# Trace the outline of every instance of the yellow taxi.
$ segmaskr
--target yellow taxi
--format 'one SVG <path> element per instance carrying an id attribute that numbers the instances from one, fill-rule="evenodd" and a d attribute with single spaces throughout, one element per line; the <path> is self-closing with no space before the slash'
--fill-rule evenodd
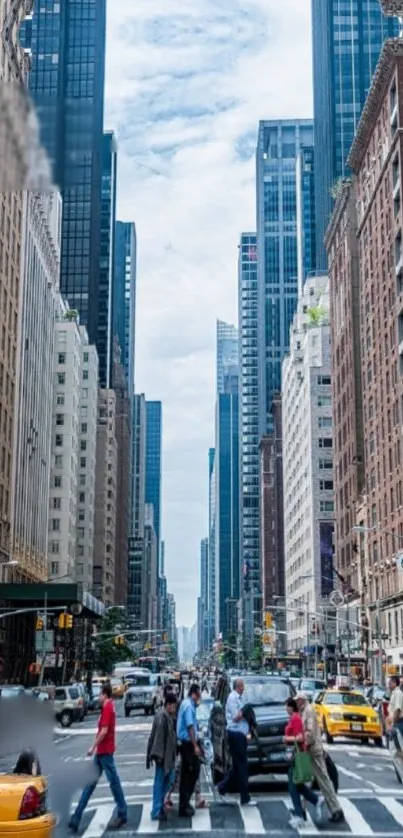
<path id="1" fill-rule="evenodd" d="M 45 779 L 40 776 L 35 776 L 0 774 L 0 838 L 52 838 L 56 822 L 55 816 L 47 812 L 47 785 Z"/>
<path id="2" fill-rule="evenodd" d="M 360 692 L 344 688 L 335 688 L 320 691 L 315 697 L 313 707 L 317 715 L 321 731 L 325 734 L 326 740 L 330 745 L 335 737 L 350 737 L 368 741 L 370 739 L 374 740 L 375 744 L 382 748 L 382 727 L 378 714 L 372 707 L 368 701 Z"/>
<path id="3" fill-rule="evenodd" d="M 112 689 L 112 694 L 114 698 L 123 698 L 127 688 L 127 685 L 122 678 L 111 678 L 110 681 Z"/>

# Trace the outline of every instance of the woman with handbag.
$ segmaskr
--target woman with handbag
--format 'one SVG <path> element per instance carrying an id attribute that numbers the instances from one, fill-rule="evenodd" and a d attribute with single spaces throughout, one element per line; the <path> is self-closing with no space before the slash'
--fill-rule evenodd
<path id="1" fill-rule="evenodd" d="M 304 742 L 304 727 L 295 699 L 289 698 L 286 704 L 286 710 L 290 718 L 285 730 L 284 742 L 295 746 L 293 763 L 289 770 L 288 776 L 289 792 L 293 806 L 291 813 L 290 825 L 296 829 L 303 827 L 307 819 L 306 811 L 302 804 L 301 797 L 316 807 L 316 820 L 321 821 L 323 816 L 323 798 L 319 796 L 307 785 L 313 778 L 313 770 L 310 756 L 306 750 Z"/>

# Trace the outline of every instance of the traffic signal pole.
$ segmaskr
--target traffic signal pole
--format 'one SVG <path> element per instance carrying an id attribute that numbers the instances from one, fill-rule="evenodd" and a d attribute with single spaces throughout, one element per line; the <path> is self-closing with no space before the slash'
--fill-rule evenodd
<path id="1" fill-rule="evenodd" d="M 45 592 L 44 599 L 44 615 L 42 631 L 43 645 L 43 653 L 42 657 L 41 668 L 39 676 L 38 685 L 42 686 L 43 682 L 45 669 L 46 659 L 46 654 L 47 624 L 47 606 L 48 602 L 47 597 L 47 592 Z"/>

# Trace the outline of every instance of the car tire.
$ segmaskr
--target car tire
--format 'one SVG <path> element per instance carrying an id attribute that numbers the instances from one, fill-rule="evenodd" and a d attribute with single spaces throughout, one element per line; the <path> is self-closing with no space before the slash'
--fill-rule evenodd
<path id="1" fill-rule="evenodd" d="M 60 721 L 61 727 L 66 728 L 70 727 L 72 724 L 73 720 L 72 713 L 68 710 L 66 710 L 61 712 L 60 717 Z"/>
<path id="2" fill-rule="evenodd" d="M 375 746 L 379 748 L 383 748 L 383 741 L 382 737 L 376 737 L 374 740 L 374 742 Z"/>
<path id="3" fill-rule="evenodd" d="M 326 742 L 328 744 L 333 744 L 334 740 L 334 737 L 329 734 L 326 723 L 324 720 L 324 724 L 323 728 L 325 736 Z"/>
<path id="4" fill-rule="evenodd" d="M 126 718 L 130 717 L 130 711 L 131 713 L 130 709 L 125 708 L 125 716 Z"/>

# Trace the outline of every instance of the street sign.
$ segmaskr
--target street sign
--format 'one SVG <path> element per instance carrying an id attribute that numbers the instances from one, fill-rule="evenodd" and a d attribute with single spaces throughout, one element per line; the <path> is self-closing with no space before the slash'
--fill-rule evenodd
<path id="1" fill-rule="evenodd" d="M 35 641 L 35 648 L 36 652 L 43 653 L 41 654 L 53 652 L 54 646 L 54 630 L 48 630 L 45 632 L 36 632 Z"/>
<path id="2" fill-rule="evenodd" d="M 56 667 L 56 662 L 59 667 L 63 665 L 63 658 L 60 654 L 57 660 L 57 654 L 52 653 L 47 655 L 46 653 L 44 666 L 47 668 L 52 668 Z M 41 665 L 43 664 L 43 655 L 37 655 L 36 662 Z"/>
<path id="3" fill-rule="evenodd" d="M 258 627 L 257 626 L 254 630 L 254 635 L 258 637 L 261 637 L 263 633 L 262 631 L 263 630 Z"/>
<path id="4" fill-rule="evenodd" d="M 344 602 L 344 598 L 343 594 L 339 591 L 335 590 L 330 594 L 329 598 L 330 604 L 337 608 L 337 607 L 341 606 Z"/>

